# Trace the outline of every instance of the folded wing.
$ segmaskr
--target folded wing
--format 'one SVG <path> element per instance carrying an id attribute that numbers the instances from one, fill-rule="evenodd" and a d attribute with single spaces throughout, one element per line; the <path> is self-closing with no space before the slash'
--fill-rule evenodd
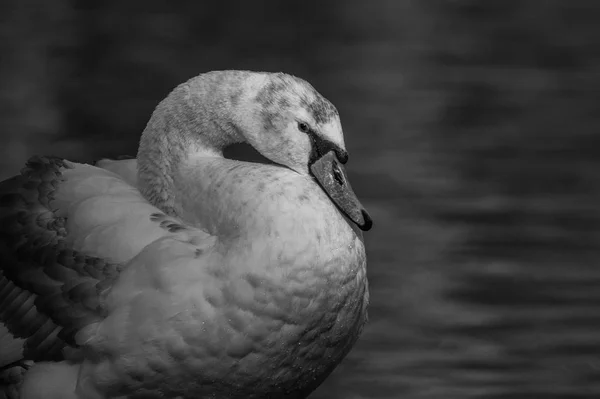
<path id="1" fill-rule="evenodd" d="M 104 318 L 105 312 L 103 298 L 130 259 L 151 243 L 163 237 L 194 234 L 195 241 L 210 237 L 203 231 L 184 226 L 177 220 L 163 214 L 143 199 L 136 188 L 130 185 L 125 179 L 109 170 L 47 157 L 35 157 L 30 159 L 20 175 L 0 183 L 0 369 L 20 360 L 59 360 L 65 357 L 64 347 L 75 348 L 70 353 L 77 355 L 75 336 L 80 329 Z"/>

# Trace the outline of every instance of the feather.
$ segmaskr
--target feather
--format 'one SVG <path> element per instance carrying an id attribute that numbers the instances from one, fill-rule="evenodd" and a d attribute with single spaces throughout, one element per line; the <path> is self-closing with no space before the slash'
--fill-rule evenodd
<path id="1" fill-rule="evenodd" d="M 347 159 L 339 117 L 334 107 L 307 82 L 289 75 L 228 71 L 203 74 L 176 88 L 155 110 L 143 133 L 136 159 L 102 160 L 91 166 L 52 157 L 36 156 L 29 159 L 19 175 L 0 183 L 0 397 L 27 399 L 47 398 L 190 397 L 301 398 L 313 391 L 350 350 L 365 324 L 368 298 L 365 249 L 360 230 L 370 228 L 370 219 L 348 184 L 342 165 Z M 258 164 L 225 159 L 221 152 L 226 145 L 245 140 L 272 163 Z"/>

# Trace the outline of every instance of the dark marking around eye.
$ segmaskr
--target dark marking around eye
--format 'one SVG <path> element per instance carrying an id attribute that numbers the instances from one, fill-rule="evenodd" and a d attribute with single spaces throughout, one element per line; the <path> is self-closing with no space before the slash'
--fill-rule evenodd
<path id="1" fill-rule="evenodd" d="M 317 134 L 313 130 L 307 134 L 311 141 L 311 153 L 309 161 L 309 165 L 311 165 L 318 159 L 329 152 L 334 151 L 339 161 L 343 164 L 347 161 L 348 157 L 347 152 L 334 143 L 324 138 Z"/>

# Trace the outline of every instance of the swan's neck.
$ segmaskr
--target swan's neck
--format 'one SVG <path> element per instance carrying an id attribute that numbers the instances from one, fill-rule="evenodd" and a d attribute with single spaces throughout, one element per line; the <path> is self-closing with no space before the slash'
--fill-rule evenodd
<path id="1" fill-rule="evenodd" d="M 228 257 L 238 259 L 241 263 L 257 265 L 269 271 L 311 268 L 313 264 L 318 264 L 321 272 L 333 278 L 345 278 L 356 273 L 364 252 L 361 232 L 352 224 L 347 222 L 322 189 L 309 177 L 280 166 L 250 163 L 220 158 L 198 157 L 180 169 L 175 181 L 175 212 L 187 223 L 201 227 L 227 244 Z"/>
<path id="2" fill-rule="evenodd" d="M 142 135 L 138 152 L 138 185 L 141 192 L 148 201 L 170 215 L 176 216 L 173 178 L 181 167 L 197 156 L 222 157 L 222 150 L 230 144 L 245 141 L 241 132 L 249 127 L 240 125 L 245 120 L 238 115 L 248 111 L 248 105 L 251 101 L 252 93 L 259 90 L 264 80 L 264 75 L 245 72 L 224 71 L 208 73 L 192 79 L 174 89 L 172 93 L 157 106 Z"/>

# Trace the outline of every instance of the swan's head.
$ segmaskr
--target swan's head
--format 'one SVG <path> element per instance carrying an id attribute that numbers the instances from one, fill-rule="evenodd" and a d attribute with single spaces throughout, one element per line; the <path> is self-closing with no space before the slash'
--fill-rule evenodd
<path id="1" fill-rule="evenodd" d="M 242 118 L 238 122 L 244 133 L 246 141 L 265 157 L 300 174 L 312 176 L 319 184 L 341 211 L 362 230 L 369 230 L 372 225 L 372 220 L 352 190 L 343 165 L 348 161 L 340 119 L 336 108 L 307 82 L 294 76 L 281 73 L 261 75 L 264 77 L 247 98 L 240 114 Z"/>

